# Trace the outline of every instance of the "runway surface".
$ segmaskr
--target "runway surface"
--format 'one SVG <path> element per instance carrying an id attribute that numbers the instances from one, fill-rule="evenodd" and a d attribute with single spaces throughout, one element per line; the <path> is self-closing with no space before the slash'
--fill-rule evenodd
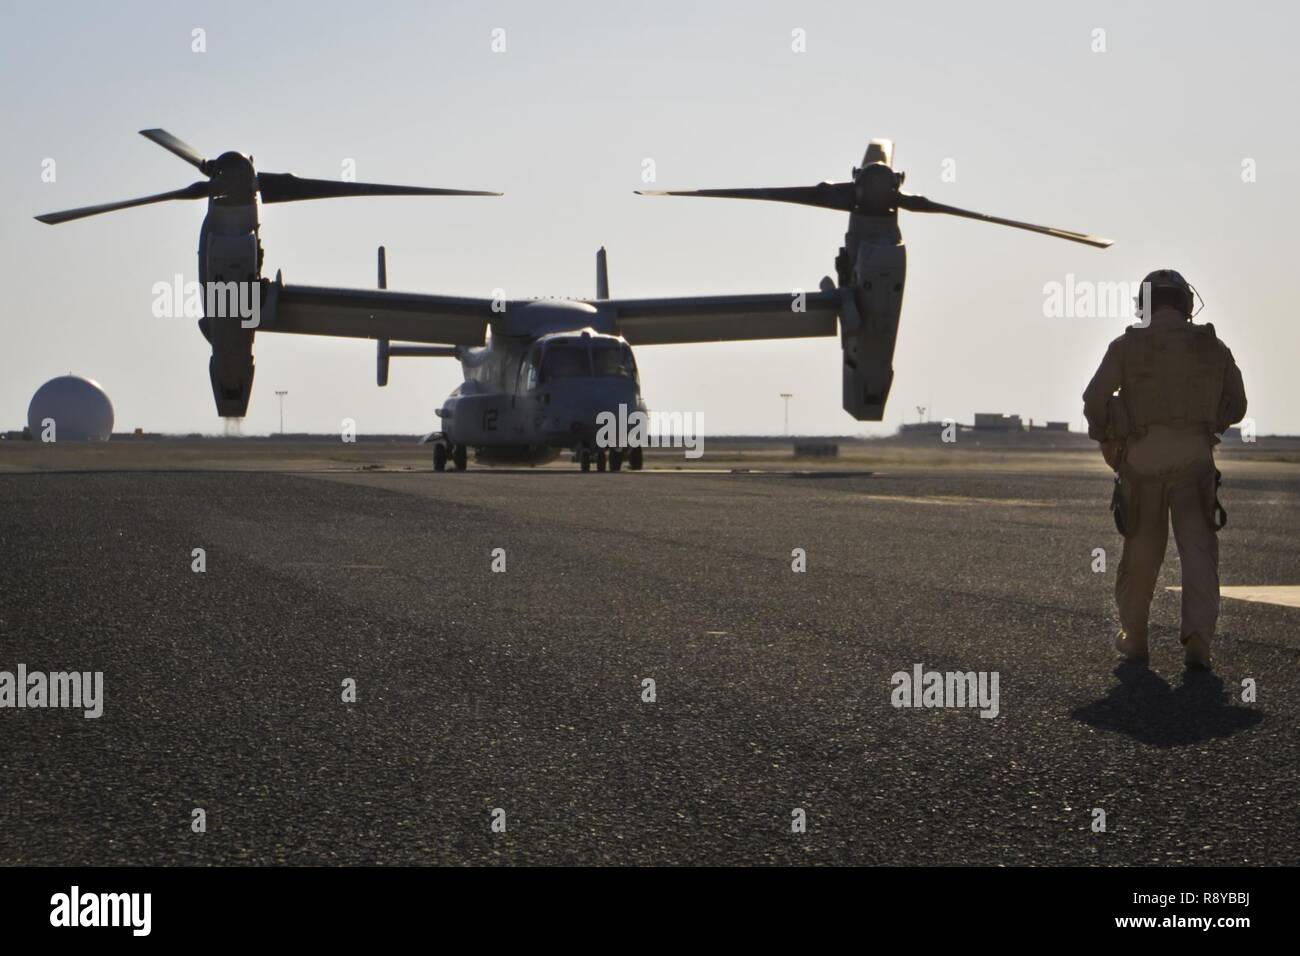
<path id="1" fill-rule="evenodd" d="M 0 863 L 618 863 L 1295 864 L 1300 855 L 1300 609 L 1225 599 L 1216 677 L 1185 676 L 1177 636 L 1177 559 L 1171 544 L 1155 605 L 1152 668 L 1117 668 L 1108 642 L 1116 627 L 1111 598 L 1120 545 L 1108 515 L 1105 474 L 889 470 L 843 474 L 583 474 L 575 472 L 127 473 L 0 475 L 0 669 L 103 671 L 105 715 L 95 721 L 68 710 L 0 710 Z M 1232 521 L 1222 536 L 1224 584 L 1297 584 L 1300 480 L 1291 474 L 1231 478 L 1225 494 Z M 998 672 L 1000 713 L 891 707 L 891 675 L 914 668 Z M 792 548 L 807 549 L 807 573 L 791 572 Z M 206 549 L 206 572 L 191 571 L 193 548 Z M 191 832 L 193 809 L 206 811 L 207 832 Z M 1243 678 L 1255 681 L 1257 701 L 1241 702 Z M 796 807 L 806 812 L 807 832 L 791 832 Z M 493 809 L 505 810 L 506 832 L 492 832 Z M 1094 548 L 1106 549 L 1106 571 L 1094 573 Z M 341 700 L 347 678 L 356 680 L 356 703 Z M 491 571 L 496 548 L 505 549 L 505 573 Z M 1094 832 L 1095 808 L 1105 810 L 1106 832 Z"/>

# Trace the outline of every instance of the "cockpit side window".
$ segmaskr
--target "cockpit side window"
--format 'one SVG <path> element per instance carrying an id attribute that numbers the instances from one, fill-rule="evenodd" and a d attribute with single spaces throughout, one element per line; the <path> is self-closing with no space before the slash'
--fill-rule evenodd
<path id="1" fill-rule="evenodd" d="M 541 350 L 538 346 L 530 350 L 525 360 L 521 371 L 523 378 L 523 386 L 526 391 L 530 391 L 537 387 L 539 380 L 539 368 L 541 357 Z"/>

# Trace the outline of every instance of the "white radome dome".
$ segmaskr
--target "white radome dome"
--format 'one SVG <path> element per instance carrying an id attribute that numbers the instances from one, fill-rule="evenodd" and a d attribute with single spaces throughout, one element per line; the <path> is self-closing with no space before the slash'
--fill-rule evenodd
<path id="1" fill-rule="evenodd" d="M 115 421 L 111 401 L 101 386 L 93 380 L 70 375 L 52 379 L 41 386 L 32 398 L 28 411 L 28 425 L 33 438 L 39 441 L 46 430 L 45 419 L 54 421 L 54 438 L 56 442 L 71 441 L 108 441 Z"/>

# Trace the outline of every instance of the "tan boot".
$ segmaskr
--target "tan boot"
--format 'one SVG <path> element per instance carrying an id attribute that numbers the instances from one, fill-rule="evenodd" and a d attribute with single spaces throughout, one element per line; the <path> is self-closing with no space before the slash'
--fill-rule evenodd
<path id="1" fill-rule="evenodd" d="M 1212 665 L 1209 641 L 1198 634 L 1194 633 L 1183 640 L 1185 654 L 1184 659 L 1186 668 L 1201 670 L 1210 670 Z"/>
<path id="2" fill-rule="evenodd" d="M 1116 636 L 1113 643 L 1115 648 L 1122 657 L 1131 661 L 1146 662 L 1149 658 L 1148 642 L 1145 636 L 1139 638 L 1129 635 L 1121 629 Z"/>

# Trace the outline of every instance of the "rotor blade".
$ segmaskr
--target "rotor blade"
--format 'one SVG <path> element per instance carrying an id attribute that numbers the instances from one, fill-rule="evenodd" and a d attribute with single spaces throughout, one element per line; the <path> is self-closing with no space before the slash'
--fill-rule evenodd
<path id="1" fill-rule="evenodd" d="M 258 173 L 258 186 L 264 203 L 272 203 L 327 198 L 391 195 L 465 196 L 501 196 L 499 192 L 445 189 L 300 178 L 290 174 Z"/>
<path id="2" fill-rule="evenodd" d="M 1100 248 L 1106 248 L 1114 244 L 1112 240 L 1072 231 L 1028 223 L 992 216 L 934 202 L 922 196 L 908 194 L 900 192 L 897 197 L 897 207 L 915 212 L 930 213 L 940 213 L 1012 227 L 1081 243 Z"/>
<path id="3" fill-rule="evenodd" d="M 78 208 L 36 216 L 37 220 L 52 225 L 113 211 L 171 200 L 206 198 L 209 194 L 210 183 L 206 181 L 199 181 L 187 187 L 169 192 L 118 202 Z"/>
<path id="4" fill-rule="evenodd" d="M 199 169 L 206 172 L 205 167 L 205 159 L 192 147 L 163 129 L 149 129 L 138 132 L 143 136 Z"/>
<path id="5" fill-rule="evenodd" d="M 752 199 L 785 202 L 846 211 L 851 211 L 855 204 L 855 187 L 853 182 L 830 183 L 824 182 L 814 186 L 804 187 L 750 188 L 685 190 L 637 190 L 637 194 L 651 196 L 694 196 L 699 197 Z"/>

